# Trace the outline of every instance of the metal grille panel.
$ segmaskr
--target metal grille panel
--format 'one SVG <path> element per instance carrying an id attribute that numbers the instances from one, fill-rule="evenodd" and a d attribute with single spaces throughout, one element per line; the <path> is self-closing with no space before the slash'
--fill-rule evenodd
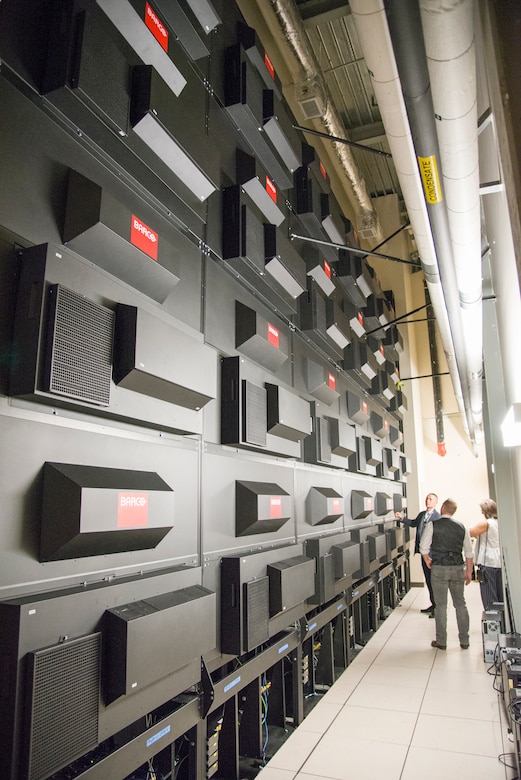
<path id="1" fill-rule="evenodd" d="M 266 390 L 243 379 L 243 389 L 244 399 L 243 412 L 244 416 L 243 420 L 245 428 L 243 437 L 245 442 L 262 446 L 266 446 L 267 420 L 267 405 Z"/>
<path id="2" fill-rule="evenodd" d="M 95 747 L 98 742 L 98 719 L 101 634 L 97 633 L 30 653 L 29 656 L 29 704 L 27 736 L 28 742 L 28 780 L 42 780 Z"/>
<path id="3" fill-rule="evenodd" d="M 269 577 L 263 577 L 256 580 L 244 583 L 245 597 L 245 633 L 244 644 L 247 650 L 249 651 L 254 649 L 269 639 Z"/>
<path id="4" fill-rule="evenodd" d="M 78 294 L 59 285 L 53 285 L 50 289 L 49 335 L 46 368 L 46 391 L 104 406 L 109 406 L 112 363 L 114 312 L 91 301 Z"/>

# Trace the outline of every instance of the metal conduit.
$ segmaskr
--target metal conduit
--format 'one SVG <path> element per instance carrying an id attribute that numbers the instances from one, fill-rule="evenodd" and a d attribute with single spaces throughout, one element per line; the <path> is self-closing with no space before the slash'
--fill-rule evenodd
<path id="1" fill-rule="evenodd" d="M 454 264 L 447 211 L 441 193 L 441 183 L 439 177 L 440 158 L 423 36 L 418 0 L 384 0 L 390 34 L 417 157 L 426 160 L 432 188 L 426 204 L 436 251 L 443 292 L 447 308 L 464 405 L 466 420 L 470 439 L 475 441 L 474 420 L 472 413 L 465 342 L 462 323 L 458 287 Z"/>

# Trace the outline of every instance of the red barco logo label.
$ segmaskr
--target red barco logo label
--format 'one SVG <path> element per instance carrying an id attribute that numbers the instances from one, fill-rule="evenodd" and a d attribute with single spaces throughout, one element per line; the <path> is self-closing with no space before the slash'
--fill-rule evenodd
<path id="1" fill-rule="evenodd" d="M 280 496 L 270 496 L 270 518 L 278 518 L 282 517 L 282 501 Z"/>
<path id="2" fill-rule="evenodd" d="M 367 402 L 363 401 L 362 402 L 361 406 L 362 408 L 362 412 L 367 415 L 368 413 L 368 407 Z"/>
<path id="3" fill-rule="evenodd" d="M 328 374 L 328 384 L 331 389 L 336 389 L 336 378 L 333 374 L 329 373 Z"/>
<path id="4" fill-rule="evenodd" d="M 151 229 L 134 215 L 132 215 L 131 222 L 131 231 L 130 242 L 153 259 L 157 261 L 158 253 L 158 234 Z"/>
<path id="5" fill-rule="evenodd" d="M 323 260 L 323 267 L 324 271 L 327 276 L 327 277 L 331 279 L 332 273 L 330 264 L 324 259 Z"/>
<path id="6" fill-rule="evenodd" d="M 268 194 L 275 203 L 277 203 L 277 192 L 276 188 L 271 179 L 267 176 L 266 175 L 266 180 L 265 187 Z"/>
<path id="7" fill-rule="evenodd" d="M 264 52 L 264 63 L 270 75 L 273 80 L 275 79 L 275 70 L 273 65 L 267 53 L 268 52 Z"/>
<path id="8" fill-rule="evenodd" d="M 268 342 L 274 346 L 278 349 L 279 347 L 279 331 L 275 327 L 268 323 Z"/>
<path id="9" fill-rule="evenodd" d="M 319 161 L 319 169 L 322 176 L 326 181 L 327 178 L 327 172 L 324 165 L 323 165 L 322 161 Z"/>
<path id="10" fill-rule="evenodd" d="M 338 498 L 334 498 L 332 502 L 332 514 L 336 514 L 340 513 L 341 509 L 340 505 L 340 501 Z"/>
<path id="11" fill-rule="evenodd" d="M 140 493 L 118 492 L 118 501 L 117 522 L 118 528 L 143 527 L 148 526 L 148 509 L 149 499 L 147 493 Z"/>
<path id="12" fill-rule="evenodd" d="M 148 2 L 147 1 L 145 9 L 145 24 L 165 51 L 168 51 L 168 32 Z"/>

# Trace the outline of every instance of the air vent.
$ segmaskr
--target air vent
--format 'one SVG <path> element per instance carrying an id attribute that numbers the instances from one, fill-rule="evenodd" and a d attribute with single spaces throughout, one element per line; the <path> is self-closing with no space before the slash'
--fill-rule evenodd
<path id="1" fill-rule="evenodd" d="M 44 374 L 43 389 L 51 393 L 77 399 L 108 407 L 110 399 L 110 382 L 112 366 L 112 345 L 114 321 L 114 312 L 92 302 L 80 295 L 59 285 L 52 285 L 49 290 L 48 338 L 46 356 L 44 360 Z"/>
<path id="2" fill-rule="evenodd" d="M 96 746 L 98 742 L 99 687 L 101 634 L 97 633 L 29 653 L 27 657 L 28 667 L 28 698 L 26 736 L 26 748 L 27 770 L 24 776 L 27 780 L 43 780 Z"/>
<path id="3" fill-rule="evenodd" d="M 296 98 L 305 119 L 310 119 L 323 117 L 326 109 L 327 101 L 318 79 L 311 78 L 297 85 L 296 90 Z"/>

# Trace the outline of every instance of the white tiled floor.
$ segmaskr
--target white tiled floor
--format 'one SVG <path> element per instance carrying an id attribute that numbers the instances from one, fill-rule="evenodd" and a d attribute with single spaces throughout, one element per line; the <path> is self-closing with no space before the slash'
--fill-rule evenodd
<path id="1" fill-rule="evenodd" d="M 454 609 L 449 605 L 448 644 L 446 652 L 433 649 L 429 645 L 434 636 L 434 621 L 419 612 L 428 602 L 427 590 L 412 588 L 337 681 L 258 775 L 259 780 L 424 780 L 511 780 L 516 777 L 513 767 L 515 762 L 501 696 L 493 689 L 494 679 L 482 657 L 481 620 L 482 609 L 478 584 L 473 582 L 465 589 L 471 620 L 470 650 L 462 651 L 458 643 Z"/>

